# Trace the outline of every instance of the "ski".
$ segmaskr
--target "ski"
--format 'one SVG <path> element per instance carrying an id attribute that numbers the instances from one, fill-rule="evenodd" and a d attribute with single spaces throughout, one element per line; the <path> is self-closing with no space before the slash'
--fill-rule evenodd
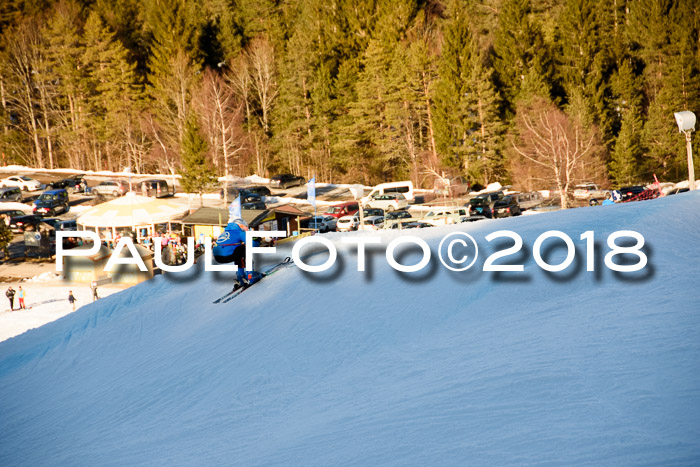
<path id="1" fill-rule="evenodd" d="M 241 286 L 237 283 L 233 290 L 224 295 L 213 302 L 215 304 L 222 303 L 226 303 L 242 293 L 245 290 L 251 286 Z M 292 263 L 291 257 L 286 257 L 283 261 L 273 266 L 261 274 L 261 278 L 255 283 L 258 283 L 266 277 L 273 274 L 285 266 Z"/>

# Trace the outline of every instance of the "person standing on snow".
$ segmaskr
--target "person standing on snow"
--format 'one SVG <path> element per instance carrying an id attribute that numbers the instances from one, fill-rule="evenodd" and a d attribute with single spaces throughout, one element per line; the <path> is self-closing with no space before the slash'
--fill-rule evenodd
<path id="1" fill-rule="evenodd" d="M 91 284 L 91 289 L 93 298 L 93 302 L 99 299 L 99 297 L 97 291 L 97 285 L 95 281 L 94 280 Z"/>
<path id="2" fill-rule="evenodd" d="M 24 300 L 26 296 L 24 291 L 20 285 L 19 288 L 18 292 L 19 302 L 19 309 L 26 309 Z"/>
<path id="3" fill-rule="evenodd" d="M 15 291 L 11 286 L 7 289 L 6 293 L 6 297 L 7 296 L 10 302 L 11 307 L 11 311 L 15 310 L 14 309 L 14 303 Z"/>
<path id="4" fill-rule="evenodd" d="M 246 222 L 241 219 L 235 219 L 228 223 L 224 231 L 216 240 L 216 245 L 213 249 L 213 254 L 216 261 L 220 263 L 228 263 L 233 262 L 238 266 L 237 277 L 237 282 L 234 289 L 251 285 L 258 281 L 261 277 L 260 273 L 252 270 L 246 272 L 246 247 L 245 243 L 248 226 Z"/>
<path id="5" fill-rule="evenodd" d="M 69 302 L 72 306 L 74 312 L 76 308 L 75 304 L 76 300 L 72 293 L 73 292 L 69 290 L 69 294 L 68 299 Z"/>

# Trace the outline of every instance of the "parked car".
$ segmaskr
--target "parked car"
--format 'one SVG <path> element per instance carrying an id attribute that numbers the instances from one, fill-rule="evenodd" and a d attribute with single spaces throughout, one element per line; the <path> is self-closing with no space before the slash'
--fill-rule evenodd
<path id="1" fill-rule="evenodd" d="M 77 229 L 77 223 L 76 219 L 70 219 L 66 220 L 61 220 L 55 228 L 56 230 L 67 231 L 76 231 Z"/>
<path id="2" fill-rule="evenodd" d="M 36 191 L 42 189 L 42 184 L 38 181 L 32 178 L 25 175 L 16 175 L 0 180 L 0 187 L 17 187 L 24 191 Z"/>
<path id="3" fill-rule="evenodd" d="M 256 200 L 258 201 L 252 201 L 244 203 L 241 204 L 241 209 L 244 210 L 263 210 L 267 209 L 267 208 L 266 204 L 262 201 L 260 200 Z"/>
<path id="4" fill-rule="evenodd" d="M 364 219 L 364 225 L 358 227 L 359 230 L 379 230 L 383 228 L 384 222 L 384 216 L 371 216 Z"/>
<path id="5" fill-rule="evenodd" d="M 67 191 L 64 189 L 47 190 L 39 196 L 34 202 L 34 207 L 33 211 L 36 215 L 53 217 L 59 213 L 64 213 L 68 212 L 70 208 L 69 203 L 69 197 Z"/>
<path id="6" fill-rule="evenodd" d="M 50 183 L 50 187 L 54 189 L 58 189 L 62 188 L 67 190 L 69 193 L 76 192 L 87 192 L 87 182 L 84 175 L 79 174 L 61 180 L 55 181 Z"/>
<path id="7" fill-rule="evenodd" d="M 11 219 L 10 228 L 14 233 L 22 233 L 26 230 L 38 230 L 39 224 L 43 223 L 43 218 L 39 215 L 32 214 L 28 215 L 18 216 Z"/>
<path id="8" fill-rule="evenodd" d="M 0 216 L 7 216 L 11 218 L 13 217 L 27 215 L 27 213 L 21 210 L 17 209 L 8 209 L 4 210 L 0 210 Z"/>
<path id="9" fill-rule="evenodd" d="M 492 210 L 494 218 L 498 218 L 514 216 L 518 216 L 522 214 L 522 211 L 515 198 L 511 196 L 505 196 L 494 203 Z"/>
<path id="10" fill-rule="evenodd" d="M 240 196 L 242 204 L 248 203 L 259 202 L 263 202 L 262 197 L 260 194 L 248 191 L 247 189 L 232 187 L 228 187 L 227 190 L 228 191 L 227 196 L 229 202 L 233 201 Z M 220 197 L 223 201 L 224 197 L 224 192 L 223 187 L 220 191 Z"/>
<path id="11" fill-rule="evenodd" d="M 338 219 L 345 216 L 353 215 L 359 211 L 359 203 L 355 201 L 351 202 L 347 202 L 331 206 L 328 207 L 324 215 L 332 216 Z"/>
<path id="12" fill-rule="evenodd" d="M 0 188 L 0 202 L 21 202 L 23 197 L 21 189 L 18 187 L 6 187 L 4 188 Z"/>
<path id="13" fill-rule="evenodd" d="M 357 230 L 359 223 L 359 214 L 350 215 L 344 216 L 337 220 L 336 226 L 336 230 L 342 232 L 352 231 Z"/>
<path id="14" fill-rule="evenodd" d="M 390 229 L 397 229 L 404 230 L 402 229 L 424 228 L 433 227 L 433 225 L 426 222 L 418 221 L 410 221 L 412 222 L 400 223 L 395 223 L 391 225 Z"/>
<path id="15" fill-rule="evenodd" d="M 58 230 L 58 228 L 63 220 L 59 218 L 41 218 L 41 221 L 46 224 L 50 225 L 54 230 Z"/>
<path id="16" fill-rule="evenodd" d="M 618 190 L 621 195 L 621 201 L 624 202 L 629 200 L 640 194 L 646 190 L 646 186 L 626 186 L 628 187 L 623 187 Z"/>
<path id="17" fill-rule="evenodd" d="M 608 197 L 609 190 L 601 189 L 597 184 L 593 183 L 585 183 L 583 184 L 576 185 L 573 194 L 574 198 L 581 200 L 591 200 L 589 199 L 603 200 Z"/>
<path id="18" fill-rule="evenodd" d="M 265 186 L 248 186 L 243 188 L 244 190 L 248 192 L 257 194 L 261 196 L 271 196 L 271 192 L 269 188 Z"/>
<path id="19" fill-rule="evenodd" d="M 386 211 L 393 211 L 408 208 L 408 202 L 402 193 L 386 193 L 381 195 L 374 195 L 364 204 L 369 208 L 380 208 Z"/>
<path id="20" fill-rule="evenodd" d="M 9 209 L 5 210 L 0 210 L 0 221 L 5 222 L 7 226 L 11 227 L 16 219 L 28 215 L 24 211 L 16 209 Z"/>
<path id="21" fill-rule="evenodd" d="M 107 195 L 111 195 L 115 197 L 123 195 L 128 191 L 128 186 L 125 182 L 118 180 L 108 180 L 100 182 L 97 186 L 91 188 L 90 192 L 93 194 Z"/>
<path id="22" fill-rule="evenodd" d="M 469 203 L 469 215 L 482 215 L 489 218 L 492 218 L 492 207 L 495 202 L 504 196 L 504 192 L 499 191 L 495 192 L 481 194 L 471 199 Z"/>
<path id="23" fill-rule="evenodd" d="M 140 188 L 142 196 L 155 197 L 157 198 L 171 196 L 175 194 L 175 187 L 168 185 L 167 181 L 162 179 L 148 179 L 150 180 L 145 180 L 140 183 Z"/>
<path id="24" fill-rule="evenodd" d="M 272 177 L 270 181 L 270 186 L 275 188 L 279 188 L 286 189 L 290 187 L 304 185 L 305 181 L 303 177 L 290 174 L 279 174 Z"/>
<path id="25" fill-rule="evenodd" d="M 536 191 L 528 192 L 518 193 L 513 195 L 518 203 L 520 207 L 523 211 L 525 210 L 534 208 L 540 205 L 544 202 L 544 198 L 541 193 Z"/>
<path id="26" fill-rule="evenodd" d="M 379 216 L 384 217 L 385 213 L 383 209 L 375 208 L 363 208 L 363 217 Z"/>
<path id="27" fill-rule="evenodd" d="M 384 223 L 387 228 L 391 228 L 393 229 L 396 224 L 404 224 L 411 221 L 406 219 L 413 219 L 413 216 L 411 216 L 411 213 L 405 210 L 395 211 L 387 212 L 384 218 Z"/>
<path id="28" fill-rule="evenodd" d="M 688 187 L 684 187 L 686 188 L 675 188 L 671 189 L 668 193 L 666 193 L 667 196 L 672 195 L 688 192 L 690 191 Z"/>
<path id="29" fill-rule="evenodd" d="M 469 216 L 467 208 L 463 207 L 458 207 L 454 208 L 440 208 L 429 211 L 422 220 L 423 222 L 431 224 L 433 226 L 461 223 L 463 219 Z"/>
<path id="30" fill-rule="evenodd" d="M 336 230 L 337 219 L 331 216 L 314 216 L 308 220 L 307 228 L 312 229 L 320 233 L 323 233 Z"/>

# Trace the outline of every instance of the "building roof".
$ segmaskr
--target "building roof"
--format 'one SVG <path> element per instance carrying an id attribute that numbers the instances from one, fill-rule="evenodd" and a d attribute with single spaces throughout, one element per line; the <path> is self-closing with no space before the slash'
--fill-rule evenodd
<path id="1" fill-rule="evenodd" d="M 186 225 L 227 225 L 229 217 L 229 212 L 227 208 L 200 207 L 197 211 L 182 218 L 179 222 Z M 243 219 L 249 226 L 254 227 L 264 220 L 270 212 L 267 210 L 242 210 L 242 215 Z"/>
<path id="2" fill-rule="evenodd" d="M 128 227 L 166 223 L 187 212 L 187 207 L 174 201 L 140 196 L 133 193 L 129 193 L 122 197 L 94 206 L 78 216 L 77 223 L 82 226 L 91 227 Z"/>

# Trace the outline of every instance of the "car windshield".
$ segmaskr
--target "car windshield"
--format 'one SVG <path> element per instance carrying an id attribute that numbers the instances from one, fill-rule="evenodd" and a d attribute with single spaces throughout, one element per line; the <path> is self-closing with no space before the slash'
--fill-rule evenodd
<path id="1" fill-rule="evenodd" d="M 32 179 L 30 177 L 24 176 L 22 176 L 19 178 L 25 181 L 31 181 Z"/>
<path id="2" fill-rule="evenodd" d="M 475 198 L 471 200 L 470 204 L 473 206 L 483 205 L 486 204 L 486 199 L 484 198 Z"/>
<path id="3" fill-rule="evenodd" d="M 56 199 L 55 195 L 45 193 L 45 194 L 40 195 L 38 199 L 42 201 L 50 201 L 54 199 Z"/>

